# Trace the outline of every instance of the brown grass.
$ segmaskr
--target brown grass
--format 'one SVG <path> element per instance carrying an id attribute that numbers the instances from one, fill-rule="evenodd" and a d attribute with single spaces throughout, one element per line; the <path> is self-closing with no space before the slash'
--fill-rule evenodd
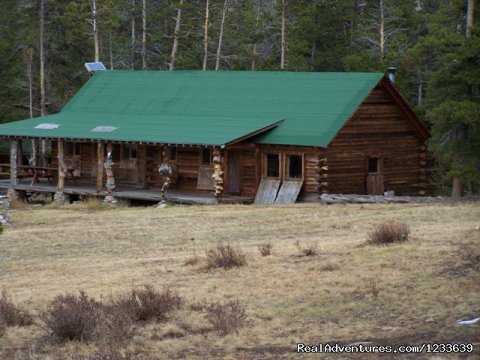
<path id="1" fill-rule="evenodd" d="M 162 322 L 152 321 L 138 326 L 134 336 L 117 350 L 122 354 L 131 352 L 144 359 L 233 359 L 270 358 L 295 359 L 299 356 L 293 352 L 298 341 L 313 344 L 328 341 L 347 343 L 370 341 L 377 345 L 414 344 L 426 342 L 480 342 L 478 326 L 455 326 L 456 320 L 479 314 L 480 284 L 477 257 L 472 250 L 463 253 L 461 249 L 480 249 L 480 232 L 475 230 L 480 216 L 479 203 L 441 205 L 368 205 L 322 206 L 315 204 L 270 207 L 256 206 L 172 206 L 159 212 L 150 208 L 99 209 L 93 213 L 82 205 L 57 208 L 46 207 L 11 211 L 12 223 L 6 226 L 0 242 L 0 287 L 7 289 L 13 302 L 36 316 L 58 295 L 85 289 L 88 295 L 103 302 L 149 283 L 157 289 L 172 288 L 188 304 L 224 302 L 238 299 L 248 310 L 248 321 L 238 334 L 219 336 L 205 317 L 205 310 L 185 305 Z M 89 359 L 103 351 L 97 341 L 53 344 L 43 340 L 45 332 L 36 322 L 28 327 L 8 327 L 0 340 L 0 359 Z M 224 241 L 248 254 L 258 254 L 258 245 L 269 242 L 276 244 L 273 257 L 250 256 L 247 265 L 228 271 L 202 271 L 183 264 L 192 254 L 192 236 L 199 253 Z M 363 246 L 371 227 L 393 218 L 411 227 L 410 241 L 393 246 Z M 298 256 L 295 240 L 303 244 L 318 242 L 319 256 Z M 367 354 L 364 359 L 375 359 L 377 355 Z M 171 330 L 178 326 L 182 331 Z"/>

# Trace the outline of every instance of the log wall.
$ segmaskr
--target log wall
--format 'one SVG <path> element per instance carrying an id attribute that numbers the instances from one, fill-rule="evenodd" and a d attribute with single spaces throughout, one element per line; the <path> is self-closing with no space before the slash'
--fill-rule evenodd
<path id="1" fill-rule="evenodd" d="M 384 191 L 392 190 L 399 195 L 424 195 L 428 190 L 428 184 L 426 164 L 422 161 L 425 151 L 424 143 L 415 131 L 413 126 L 406 118 L 399 105 L 394 102 L 382 87 L 378 86 L 363 103 L 351 119 L 347 122 L 327 148 L 326 156 L 328 160 L 328 189 L 329 193 L 362 194 L 367 194 L 366 180 L 368 173 L 368 157 L 378 157 L 379 161 L 380 171 L 384 178 Z"/>

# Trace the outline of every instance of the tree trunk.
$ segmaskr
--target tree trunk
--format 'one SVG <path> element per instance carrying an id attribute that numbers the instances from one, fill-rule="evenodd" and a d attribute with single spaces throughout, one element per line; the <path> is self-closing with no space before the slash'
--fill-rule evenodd
<path id="1" fill-rule="evenodd" d="M 466 36 L 468 39 L 471 35 L 471 30 L 474 25 L 474 20 L 475 6 L 476 0 L 468 0 L 467 17 L 466 32 Z"/>
<path id="2" fill-rule="evenodd" d="M 258 57 L 257 48 L 257 43 L 254 43 L 252 49 L 252 50 L 251 70 L 254 71 L 255 71 L 257 66 L 257 55 Z M 260 15 L 260 5 L 257 1 L 256 13 L 256 17 L 255 19 L 256 21 L 255 26 L 257 29 L 259 25 Z"/>
<path id="3" fill-rule="evenodd" d="M 316 40 L 315 38 L 312 42 L 311 49 L 310 67 L 310 71 L 314 71 L 315 70 L 316 54 Z"/>
<path id="4" fill-rule="evenodd" d="M 44 44 L 44 0 L 39 0 L 39 49 L 40 71 L 40 112 L 41 116 L 45 116 L 45 70 L 44 72 L 45 67 Z"/>
<path id="5" fill-rule="evenodd" d="M 46 105 L 45 84 L 45 66 L 44 43 L 44 0 L 39 0 L 39 49 L 40 71 L 40 115 L 45 117 L 46 111 Z M 41 161 L 43 166 L 47 165 L 46 164 L 46 140 L 41 140 Z"/>
<path id="6" fill-rule="evenodd" d="M 380 0 L 379 2 L 380 12 L 380 27 L 379 31 L 380 39 L 380 59 L 383 60 L 385 55 L 385 23 L 384 4 L 384 0 Z"/>
<path id="7" fill-rule="evenodd" d="M 94 44 L 95 58 L 95 62 L 99 62 L 99 41 L 98 37 L 97 20 L 97 7 L 96 0 L 93 0 L 92 4 L 93 22 L 93 30 Z"/>
<path id="8" fill-rule="evenodd" d="M 175 67 L 176 55 L 178 47 L 178 39 L 181 23 L 181 14 L 182 10 L 181 7 L 183 4 L 183 0 L 180 0 L 179 4 L 179 8 L 177 10 L 176 24 L 175 27 L 174 38 L 171 55 L 171 60 L 169 65 L 169 69 L 170 71 L 174 70 Z"/>
<path id="9" fill-rule="evenodd" d="M 216 59 L 215 71 L 218 71 L 220 66 L 220 62 L 221 50 L 223 38 L 224 28 L 226 16 L 226 14 L 228 7 L 228 0 L 224 0 L 224 3 L 222 13 L 222 17 L 220 29 L 218 44 L 217 48 Z"/>
<path id="10" fill-rule="evenodd" d="M 203 65 L 202 69 L 203 71 L 207 70 L 208 50 L 208 37 L 209 17 L 209 0 L 206 0 L 205 22 L 204 27 L 204 52 Z"/>
<path id="11" fill-rule="evenodd" d="M 452 195 L 451 193 L 452 198 L 458 198 L 462 196 L 463 194 L 463 182 L 461 178 L 457 177 L 456 176 L 453 180 L 452 191 Z"/>
<path id="12" fill-rule="evenodd" d="M 147 36 L 146 29 L 147 23 L 146 4 L 146 0 L 143 0 L 142 7 L 142 48 L 141 52 L 142 60 L 142 68 L 144 71 L 147 67 L 146 45 L 146 34 Z"/>
<path id="13" fill-rule="evenodd" d="M 110 70 L 112 70 L 114 69 L 113 64 L 113 48 L 112 33 L 112 29 L 110 29 L 109 38 L 109 48 L 110 66 Z"/>
<path id="14" fill-rule="evenodd" d="M 130 65 L 132 70 L 134 69 L 135 51 L 135 0 L 131 0 L 131 46 Z"/>
<path id="15" fill-rule="evenodd" d="M 33 118 L 33 74 L 32 70 L 33 54 L 33 50 L 30 46 L 24 50 L 24 59 L 26 66 L 26 70 L 28 83 L 29 93 L 29 112 L 30 118 Z"/>
<path id="16" fill-rule="evenodd" d="M 280 69 L 283 70 L 285 69 L 285 63 L 286 43 L 286 0 L 282 0 L 282 4 L 281 25 L 281 54 Z"/>

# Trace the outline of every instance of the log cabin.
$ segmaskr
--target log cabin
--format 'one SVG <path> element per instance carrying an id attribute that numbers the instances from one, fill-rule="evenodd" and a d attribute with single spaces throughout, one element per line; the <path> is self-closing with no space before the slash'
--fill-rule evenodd
<path id="1" fill-rule="evenodd" d="M 0 125 L 0 138 L 10 142 L 10 180 L 0 182 L 0 187 L 28 191 L 44 182 L 44 191 L 71 192 L 90 186 L 92 194 L 105 194 L 106 174 L 105 162 L 109 157 L 116 188 L 112 194 L 121 197 L 121 190 L 133 197 L 135 193 L 156 199 L 168 177 L 169 194 L 182 193 L 212 198 L 218 202 L 230 199 L 254 199 L 258 203 L 292 203 L 299 199 L 318 199 L 321 193 L 376 194 L 391 191 L 398 195 L 426 195 L 430 190 L 426 143 L 429 131 L 401 96 L 388 76 L 381 73 L 359 73 L 211 71 L 97 71 L 59 113 Z M 26 143 L 37 143 L 46 139 L 51 145 L 50 163 L 39 168 L 36 154 L 30 156 L 30 164 L 22 164 L 20 152 Z M 172 172 L 166 175 L 158 172 L 161 164 L 168 164 Z M 28 165 L 34 169 L 25 175 Z M 25 180 L 28 174 L 36 178 Z"/>

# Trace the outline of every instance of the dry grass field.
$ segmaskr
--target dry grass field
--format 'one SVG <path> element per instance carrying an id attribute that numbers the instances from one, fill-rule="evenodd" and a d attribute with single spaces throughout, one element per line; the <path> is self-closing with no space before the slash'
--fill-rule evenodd
<path id="1" fill-rule="evenodd" d="M 425 342 L 448 343 L 468 342 L 476 344 L 475 353 L 468 355 L 416 354 L 402 358 L 480 358 L 480 324 L 457 326 L 456 320 L 480 315 L 480 231 L 475 229 L 480 223 L 480 203 L 424 205 L 332 205 L 306 204 L 290 206 L 171 206 L 164 209 L 122 207 L 111 209 L 91 205 L 45 206 L 11 211 L 11 222 L 0 237 L 0 288 L 5 289 L 15 303 L 34 313 L 34 324 L 24 327 L 8 327 L 0 340 L 0 359 L 105 359 L 94 355 L 106 350 L 104 342 L 94 340 L 62 342 L 54 340 L 45 329 L 39 316 L 55 296 L 84 290 L 88 295 L 102 301 L 148 284 L 160 290 L 168 287 L 183 299 L 183 305 L 163 322 L 150 321 L 140 325 L 132 339 L 117 348 L 122 354 L 131 353 L 142 359 L 237 359 L 360 358 L 360 355 L 301 355 L 295 353 L 297 341 L 309 344 L 370 342 L 376 345 L 416 345 Z M 247 323 L 238 332 L 223 336 L 214 330 L 194 304 L 238 299 L 246 306 Z M 391 219 L 409 224 L 411 232 L 409 242 L 386 246 L 366 245 L 367 235 L 375 225 Z M 220 242 L 227 243 L 245 253 L 247 265 L 226 270 L 206 268 L 203 262 L 207 250 Z M 317 243 L 318 255 L 304 256 L 296 245 L 297 240 L 302 248 Z M 258 246 L 263 243 L 273 244 L 270 256 L 261 257 Z M 185 265 L 195 254 L 201 259 L 197 264 Z M 364 358 L 373 359 L 381 355 L 366 354 Z"/>

